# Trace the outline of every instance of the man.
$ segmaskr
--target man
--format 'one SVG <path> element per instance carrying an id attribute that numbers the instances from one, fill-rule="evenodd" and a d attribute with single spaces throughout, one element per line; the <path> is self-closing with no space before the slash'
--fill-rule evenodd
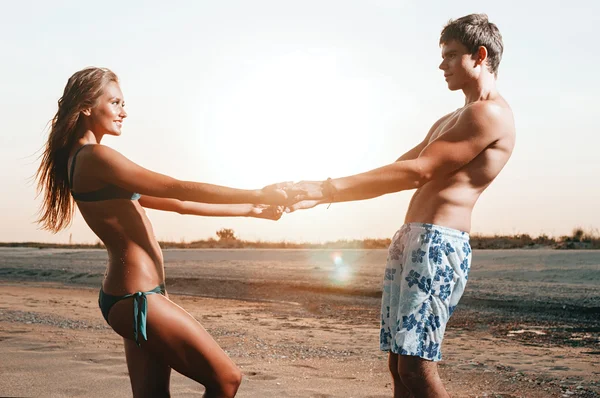
<path id="1" fill-rule="evenodd" d="M 469 238 L 472 210 L 478 198 L 496 177 L 508 161 L 514 147 L 515 130 L 512 112 L 508 104 L 497 91 L 495 83 L 503 50 L 502 38 L 497 27 L 483 14 L 472 14 L 449 22 L 441 32 L 440 41 L 442 60 L 440 65 L 449 89 L 453 91 L 462 90 L 465 96 L 465 106 L 444 116 L 433 125 L 423 141 L 391 164 L 360 174 L 323 181 L 302 181 L 295 186 L 304 191 L 303 201 L 289 207 L 288 212 L 310 208 L 323 203 L 363 200 L 398 191 L 416 189 L 409 206 L 403 227 L 394 235 L 389 251 L 383 286 L 380 345 L 381 349 L 389 352 L 389 367 L 394 380 L 394 397 L 449 397 L 437 373 L 437 361 L 441 360 L 441 345 L 447 322 L 464 290 L 471 261 Z"/>

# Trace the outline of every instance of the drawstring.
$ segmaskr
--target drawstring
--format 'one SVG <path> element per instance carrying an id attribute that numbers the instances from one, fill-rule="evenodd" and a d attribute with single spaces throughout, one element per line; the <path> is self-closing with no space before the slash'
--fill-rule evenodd
<path id="1" fill-rule="evenodd" d="M 133 297 L 133 326 L 134 338 L 137 346 L 140 347 L 139 334 L 147 342 L 147 331 L 146 327 L 147 323 L 147 314 L 148 310 L 147 295 L 159 293 L 164 289 L 160 286 L 148 292 L 138 292 L 124 296 L 123 298 Z"/>
<path id="2" fill-rule="evenodd" d="M 134 321 L 134 338 L 136 343 L 139 348 L 140 346 L 138 333 L 141 333 L 143 339 L 147 341 L 146 323 L 147 313 L 147 298 L 145 292 L 137 292 L 133 294 L 134 303 L 133 301 Z"/>

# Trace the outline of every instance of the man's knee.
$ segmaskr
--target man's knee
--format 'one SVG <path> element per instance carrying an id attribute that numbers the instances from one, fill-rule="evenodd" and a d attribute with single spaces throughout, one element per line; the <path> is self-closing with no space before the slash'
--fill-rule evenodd
<path id="1" fill-rule="evenodd" d="M 403 384 L 412 390 L 414 389 L 423 383 L 424 379 L 422 372 L 412 369 L 400 368 L 398 371 L 399 378 L 400 378 Z"/>
<path id="2" fill-rule="evenodd" d="M 436 376 L 436 364 L 432 362 L 415 357 L 399 357 L 399 365 L 397 370 L 402 383 L 412 391 L 418 391 L 431 380 L 431 378 Z"/>
<path id="3" fill-rule="evenodd" d="M 391 374 L 392 378 L 396 381 L 400 381 L 400 376 L 398 370 L 398 355 L 391 352 L 389 352 L 388 364 L 388 368 Z"/>

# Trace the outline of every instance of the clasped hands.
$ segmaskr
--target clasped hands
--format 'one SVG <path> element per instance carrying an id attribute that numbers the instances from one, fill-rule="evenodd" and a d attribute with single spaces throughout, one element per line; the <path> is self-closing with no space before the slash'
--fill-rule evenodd
<path id="1" fill-rule="evenodd" d="M 256 217 L 277 220 L 281 217 L 283 213 L 290 213 L 299 210 L 312 208 L 322 203 L 330 203 L 333 199 L 333 194 L 335 189 L 328 179 L 324 181 L 301 181 L 296 183 L 292 182 L 285 182 L 269 185 L 260 190 L 258 195 L 260 204 L 253 205 L 253 215 Z"/>

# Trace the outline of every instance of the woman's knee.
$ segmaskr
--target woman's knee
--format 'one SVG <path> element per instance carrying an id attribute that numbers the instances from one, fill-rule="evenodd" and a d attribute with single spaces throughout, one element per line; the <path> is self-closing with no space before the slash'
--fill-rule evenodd
<path id="1" fill-rule="evenodd" d="M 242 374 L 240 370 L 236 368 L 236 372 L 232 376 L 229 381 L 230 388 L 233 395 L 235 395 L 242 382 Z"/>
<path id="2" fill-rule="evenodd" d="M 225 379 L 224 383 L 229 393 L 234 396 L 242 382 L 242 374 L 240 370 L 236 367 L 234 368 Z"/>
<path id="3" fill-rule="evenodd" d="M 148 385 L 132 386 L 133 397 L 136 398 L 154 397 L 159 398 L 171 398 L 169 387 L 164 385 L 158 386 Z"/>
<path id="4" fill-rule="evenodd" d="M 228 371 L 218 375 L 215 386 L 206 386 L 207 393 L 206 397 L 213 396 L 209 394 L 214 394 L 214 396 L 225 397 L 234 397 L 236 394 L 241 384 L 242 380 L 242 374 L 240 370 L 235 366 L 234 368 Z"/>

